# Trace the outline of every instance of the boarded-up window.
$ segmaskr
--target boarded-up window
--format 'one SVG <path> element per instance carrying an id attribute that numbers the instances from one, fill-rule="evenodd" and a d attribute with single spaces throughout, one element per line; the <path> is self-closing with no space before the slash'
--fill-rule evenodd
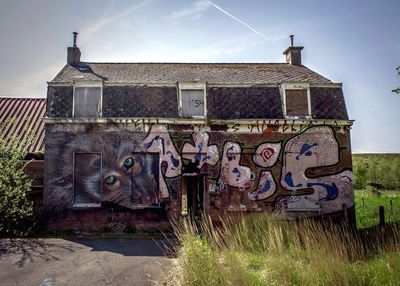
<path id="1" fill-rule="evenodd" d="M 74 205 L 83 205 L 90 206 L 100 204 L 102 198 L 101 189 L 101 157 L 100 153 L 74 153 Z"/>
<path id="2" fill-rule="evenodd" d="M 101 113 L 101 87 L 75 87 L 74 96 L 74 117 L 99 117 Z"/>
<path id="3" fill-rule="evenodd" d="M 289 116 L 305 116 L 309 115 L 308 108 L 307 90 L 287 89 L 285 90 L 286 98 L 286 115 Z"/>
<path id="4" fill-rule="evenodd" d="M 188 117 L 205 116 L 204 90 L 200 89 L 198 90 L 181 90 L 182 102 L 182 116 L 184 117 Z"/>

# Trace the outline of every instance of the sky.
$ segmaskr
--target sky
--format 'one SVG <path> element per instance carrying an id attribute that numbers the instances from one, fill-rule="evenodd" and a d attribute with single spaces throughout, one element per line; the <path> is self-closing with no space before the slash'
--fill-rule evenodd
<path id="1" fill-rule="evenodd" d="M 349 116 L 355 121 L 351 132 L 353 153 L 400 153 L 400 96 L 391 91 L 400 86 L 400 79 L 395 70 L 400 64 L 400 24 L 399 20 L 400 1 L 336 0 L 329 1 L 315 0 L 292 1 L 220 0 L 142 0 L 138 1 L 74 0 L 65 1 L 51 0 L 0 0 L 0 96 L 23 97 L 46 97 L 46 85 L 66 63 L 67 46 L 72 46 L 72 31 L 78 32 L 78 45 L 81 49 L 83 61 L 100 62 L 285 62 L 282 52 L 290 43 L 288 35 L 295 34 L 295 45 L 305 46 L 302 52 L 303 64 L 335 82 L 342 83 Z"/>

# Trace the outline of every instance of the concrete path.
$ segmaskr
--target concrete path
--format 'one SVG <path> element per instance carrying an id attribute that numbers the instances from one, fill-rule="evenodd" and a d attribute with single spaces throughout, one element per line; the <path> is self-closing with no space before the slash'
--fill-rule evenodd
<path id="1" fill-rule="evenodd" d="M 159 281 L 166 281 L 165 275 L 173 260 L 165 256 L 167 240 L 156 240 L 108 239 L 52 239 L 18 239 L 14 240 L 0 239 L 0 285 L 33 285 L 37 286 L 70 285 L 155 285 L 164 285 Z"/>

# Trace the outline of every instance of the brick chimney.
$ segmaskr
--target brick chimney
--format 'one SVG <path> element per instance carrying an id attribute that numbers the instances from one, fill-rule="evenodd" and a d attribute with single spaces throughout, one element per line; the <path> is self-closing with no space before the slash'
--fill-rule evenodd
<path id="1" fill-rule="evenodd" d="M 73 47 L 68 47 L 67 52 L 67 63 L 74 66 L 80 63 L 80 59 L 81 53 L 79 48 L 77 47 L 76 42 L 78 33 L 77 32 L 73 32 L 74 38 L 73 43 Z"/>
<path id="2" fill-rule="evenodd" d="M 291 41 L 291 46 L 286 49 L 283 53 L 286 57 L 286 62 L 289 64 L 298 66 L 302 65 L 301 60 L 301 50 L 305 47 L 301 46 L 294 46 L 293 43 L 293 39 L 294 35 L 290 35 Z"/>

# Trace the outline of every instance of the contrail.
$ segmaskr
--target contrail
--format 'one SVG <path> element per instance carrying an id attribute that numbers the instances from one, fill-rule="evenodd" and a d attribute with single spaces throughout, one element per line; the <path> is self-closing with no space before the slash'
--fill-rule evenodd
<path id="1" fill-rule="evenodd" d="M 280 47 L 280 46 L 271 40 L 269 39 L 262 33 L 246 23 L 234 16 L 211 1 L 208 1 L 210 4 L 224 14 L 238 22 L 255 33 L 256 34 L 275 45 L 275 46 Z"/>

